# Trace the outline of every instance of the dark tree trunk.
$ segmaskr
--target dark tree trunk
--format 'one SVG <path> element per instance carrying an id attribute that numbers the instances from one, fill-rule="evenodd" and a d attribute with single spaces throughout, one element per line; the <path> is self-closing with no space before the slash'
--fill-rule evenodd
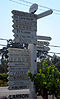
<path id="1" fill-rule="evenodd" d="M 48 99 L 48 94 L 46 89 L 44 87 L 41 91 L 41 96 L 42 94 L 43 99 Z"/>
<path id="2" fill-rule="evenodd" d="M 46 95 L 42 98 L 44 99 L 48 99 L 48 95 Z"/>

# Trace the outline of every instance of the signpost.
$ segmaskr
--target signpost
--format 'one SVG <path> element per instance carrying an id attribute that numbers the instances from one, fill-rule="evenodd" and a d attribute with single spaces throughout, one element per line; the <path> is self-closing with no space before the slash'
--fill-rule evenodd
<path id="1" fill-rule="evenodd" d="M 31 99 L 35 99 L 35 95 L 34 84 L 30 81 L 29 80 L 28 73 L 27 73 L 29 69 L 30 69 L 33 74 L 36 73 L 37 73 L 37 61 L 36 63 L 37 57 L 37 52 L 36 54 L 37 50 L 39 50 L 48 51 L 49 49 L 49 47 L 45 47 L 49 45 L 49 42 L 41 42 L 41 41 L 39 42 L 38 40 L 48 40 L 48 41 L 52 39 L 49 37 L 42 36 L 38 36 L 36 35 L 37 29 L 37 19 L 39 19 L 48 15 L 52 14 L 54 12 L 51 10 L 49 10 L 37 15 L 38 14 L 34 14 L 37 10 L 38 9 L 38 5 L 36 4 L 34 4 L 30 7 L 29 12 L 30 13 L 14 10 L 12 11 L 13 17 L 12 15 L 13 21 L 13 26 L 12 24 L 14 35 L 14 42 L 22 44 L 28 44 L 28 49 L 22 49 L 14 48 L 10 48 L 8 49 L 9 53 L 8 55 L 9 57 L 9 64 L 8 62 L 9 68 L 8 66 L 9 73 L 8 71 L 9 76 L 8 79 L 9 79 L 8 83 L 9 85 L 9 89 L 12 89 L 10 90 L 15 89 L 15 90 L 18 89 L 26 89 L 30 88 L 30 94 L 29 98 Z M 41 44 L 42 46 L 42 47 L 40 46 Z M 30 87 L 29 85 L 30 83 Z"/>

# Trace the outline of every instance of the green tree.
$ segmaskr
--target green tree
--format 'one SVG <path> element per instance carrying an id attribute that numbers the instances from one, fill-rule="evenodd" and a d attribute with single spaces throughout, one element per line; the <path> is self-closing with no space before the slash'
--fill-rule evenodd
<path id="1" fill-rule="evenodd" d="M 28 70 L 28 74 L 32 82 L 33 80 L 35 87 L 37 95 L 42 95 L 43 99 L 48 99 L 48 94 L 51 95 L 55 95 L 57 97 L 59 94 L 60 96 L 60 73 L 56 67 L 54 65 L 50 64 L 48 66 L 47 62 L 48 64 L 47 60 L 48 62 L 47 58 L 46 60 L 44 60 L 38 73 L 34 74 L 34 75 L 29 71 Z"/>
<path id="2" fill-rule="evenodd" d="M 1 59 L 1 65 L 0 70 L 1 72 L 0 73 L 7 73 L 8 72 L 7 67 L 8 69 L 8 60 Z"/>
<path id="3" fill-rule="evenodd" d="M 58 69 L 60 72 L 60 57 L 59 57 L 54 54 L 52 58 L 51 57 L 51 61 Z"/>

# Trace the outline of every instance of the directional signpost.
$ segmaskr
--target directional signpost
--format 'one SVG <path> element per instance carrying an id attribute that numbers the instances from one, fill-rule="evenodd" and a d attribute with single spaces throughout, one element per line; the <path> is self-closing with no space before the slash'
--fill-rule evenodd
<path id="1" fill-rule="evenodd" d="M 40 40 L 49 40 L 47 41 L 51 40 L 51 37 L 41 36 L 37 36 L 36 31 L 37 33 L 37 20 L 41 18 L 49 15 L 53 13 L 53 11 L 51 10 L 49 10 L 37 15 L 38 14 L 34 14 L 37 10 L 38 9 L 38 5 L 36 4 L 34 4 L 30 7 L 29 12 L 30 13 L 14 10 L 12 11 L 13 17 L 12 15 L 13 21 L 13 26 L 12 24 L 13 30 L 12 30 L 14 33 L 14 42 L 17 43 L 24 44 L 28 44 L 28 49 L 24 49 L 12 48 L 8 49 L 9 53 L 8 55 L 9 57 L 9 61 L 8 66 L 9 64 L 8 71 L 9 69 L 8 75 L 9 73 L 8 81 L 9 79 L 8 85 L 9 83 L 9 89 L 25 89 L 30 88 L 30 94 L 29 98 L 31 99 L 35 99 L 35 94 L 34 85 L 33 83 L 29 81 L 28 74 L 28 70 L 32 70 L 31 71 L 33 74 L 37 72 L 37 61 L 36 63 L 37 59 L 37 50 L 47 51 L 50 50 L 48 46 L 49 44 L 49 42 L 41 41 L 37 41 Z"/>

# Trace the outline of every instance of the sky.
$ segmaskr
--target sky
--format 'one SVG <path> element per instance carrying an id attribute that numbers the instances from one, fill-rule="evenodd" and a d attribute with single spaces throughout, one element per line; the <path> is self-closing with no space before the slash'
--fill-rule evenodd
<path id="1" fill-rule="evenodd" d="M 0 0 L 0 38 L 8 39 L 12 39 L 14 38 L 13 35 L 14 33 L 12 31 L 13 28 L 12 27 L 13 24 L 12 19 L 12 15 L 11 11 L 13 10 L 17 10 L 22 11 L 29 12 L 29 7 L 30 9 L 31 4 L 24 2 L 22 1 L 24 0 L 13 0 L 15 1 L 20 3 L 20 4 L 12 2 L 13 1 L 5 0 Z M 59 16 L 60 12 L 57 12 L 53 10 L 53 14 L 50 15 L 40 19 L 38 19 L 37 24 L 37 35 L 44 36 L 49 36 L 53 39 L 50 41 L 50 45 L 53 45 L 60 46 L 60 14 Z M 34 4 L 32 3 L 37 3 L 39 5 L 45 6 L 51 8 L 51 9 L 55 9 L 60 10 L 60 0 L 30 0 L 31 3 Z M 36 14 L 39 14 L 43 12 L 48 10 L 47 8 L 43 8 L 39 6 L 38 7 L 38 11 L 37 9 Z M 56 47 L 50 47 L 50 52 L 53 52 L 60 53 L 60 48 Z M 5 41 L 0 40 L 0 44 L 2 44 L 6 45 L 8 43 Z M 1 46 L 0 46 L 1 49 L 3 47 Z M 25 0 L 28 1 L 29 3 L 29 0 Z M 59 55 L 60 57 L 60 54 L 56 54 Z M 24 4 L 26 5 L 23 5 Z M 27 5 L 29 6 L 26 6 Z M 56 14 L 57 13 L 59 14 Z"/>

